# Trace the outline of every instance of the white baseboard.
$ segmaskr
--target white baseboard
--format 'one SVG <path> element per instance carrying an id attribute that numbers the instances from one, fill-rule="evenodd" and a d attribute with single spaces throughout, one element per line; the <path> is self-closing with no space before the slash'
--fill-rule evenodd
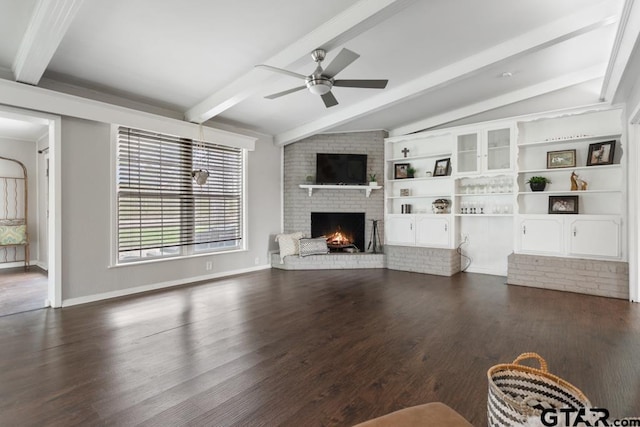
<path id="1" fill-rule="evenodd" d="M 93 302 L 105 300 L 113 298 L 131 295 L 150 291 L 193 283 L 202 281 L 215 279 L 239 274 L 262 270 L 271 269 L 271 265 L 262 265 L 243 269 L 216 273 L 176 280 L 152 284 L 103 293 L 80 297 L 67 299 L 63 299 L 62 303 L 62 307 L 66 307 Z"/>
<path id="2" fill-rule="evenodd" d="M 24 267 L 24 261 L 14 261 L 16 262 L 12 262 L 2 263 L 0 265 L 0 269 L 5 269 L 19 267 Z M 35 265 L 39 266 L 37 261 L 33 260 L 29 262 L 31 266 Z"/>
<path id="3" fill-rule="evenodd" d="M 48 265 L 49 264 L 38 261 L 34 261 L 36 262 L 32 262 L 31 265 L 35 265 L 42 269 L 42 270 L 47 271 L 48 271 Z"/>

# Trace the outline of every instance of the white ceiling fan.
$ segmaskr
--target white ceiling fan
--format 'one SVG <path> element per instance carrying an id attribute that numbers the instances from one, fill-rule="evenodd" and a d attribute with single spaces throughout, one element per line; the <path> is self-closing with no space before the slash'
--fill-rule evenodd
<path id="1" fill-rule="evenodd" d="M 347 49 L 343 48 L 329 65 L 324 70 L 320 64 L 324 60 L 326 53 L 324 49 L 315 49 L 311 54 L 313 60 L 318 64 L 314 72 L 307 76 L 283 69 L 267 65 L 257 65 L 257 67 L 284 74 L 305 80 L 305 85 L 297 87 L 264 97 L 268 99 L 273 99 L 302 90 L 306 88 L 313 94 L 320 95 L 324 103 L 327 108 L 337 105 L 338 101 L 332 93 L 331 90 L 333 86 L 343 87 L 377 89 L 384 89 L 389 80 L 336 80 L 335 76 L 358 58 L 360 55 Z"/>

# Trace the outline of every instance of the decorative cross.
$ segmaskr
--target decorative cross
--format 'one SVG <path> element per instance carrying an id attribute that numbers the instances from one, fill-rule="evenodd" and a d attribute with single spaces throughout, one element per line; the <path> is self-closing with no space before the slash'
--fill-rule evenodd
<path id="1" fill-rule="evenodd" d="M 409 153 L 410 150 L 409 149 L 405 147 L 406 148 L 402 148 L 404 149 L 400 151 L 404 154 L 405 159 L 406 158 L 408 153 Z"/>

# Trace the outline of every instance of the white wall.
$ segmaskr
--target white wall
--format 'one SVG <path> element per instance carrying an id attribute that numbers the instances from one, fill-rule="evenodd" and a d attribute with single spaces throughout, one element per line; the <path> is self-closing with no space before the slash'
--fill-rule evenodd
<path id="1" fill-rule="evenodd" d="M 31 252 L 31 259 L 34 260 L 37 255 L 38 240 L 37 225 L 37 194 L 36 151 L 36 143 L 32 141 L 26 141 L 4 138 L 0 138 L 0 156 L 14 159 L 23 163 L 27 169 L 28 179 L 28 209 L 27 228 L 29 236 Z M 0 176 L 21 176 L 22 172 L 20 166 L 12 162 L 0 161 Z M 18 248 L 18 260 L 22 255 L 22 248 Z M 0 259 L 4 259 L 4 255 L 2 252 Z M 11 252 L 10 259 L 13 259 L 13 252 Z"/>
<path id="2" fill-rule="evenodd" d="M 248 250 L 243 252 L 155 262 L 128 266 L 110 267 L 111 252 L 111 193 L 110 124 L 65 117 L 62 121 L 62 291 L 63 305 L 73 304 L 150 289 L 172 284 L 187 283 L 249 269 L 269 266 L 268 252 L 270 236 L 280 232 L 281 221 L 280 174 L 280 148 L 270 143 L 257 142 L 255 151 L 248 153 L 248 165 L 247 194 L 248 198 L 247 225 Z M 213 271 L 205 271 L 206 261 L 213 261 Z"/>

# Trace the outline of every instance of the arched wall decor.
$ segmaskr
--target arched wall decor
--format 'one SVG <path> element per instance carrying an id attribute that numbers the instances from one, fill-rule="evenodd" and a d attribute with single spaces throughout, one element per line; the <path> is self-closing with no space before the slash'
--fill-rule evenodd
<path id="1" fill-rule="evenodd" d="M 28 177 L 27 170 L 24 164 L 17 160 L 0 156 L 0 160 L 4 160 L 16 163 L 21 167 L 23 177 L 0 176 L 0 262 L 14 262 L 18 261 L 18 247 L 24 247 L 24 265 L 26 270 L 29 266 L 30 259 L 28 229 L 27 225 L 28 211 Z M 13 247 L 13 259 L 8 255 Z"/>

